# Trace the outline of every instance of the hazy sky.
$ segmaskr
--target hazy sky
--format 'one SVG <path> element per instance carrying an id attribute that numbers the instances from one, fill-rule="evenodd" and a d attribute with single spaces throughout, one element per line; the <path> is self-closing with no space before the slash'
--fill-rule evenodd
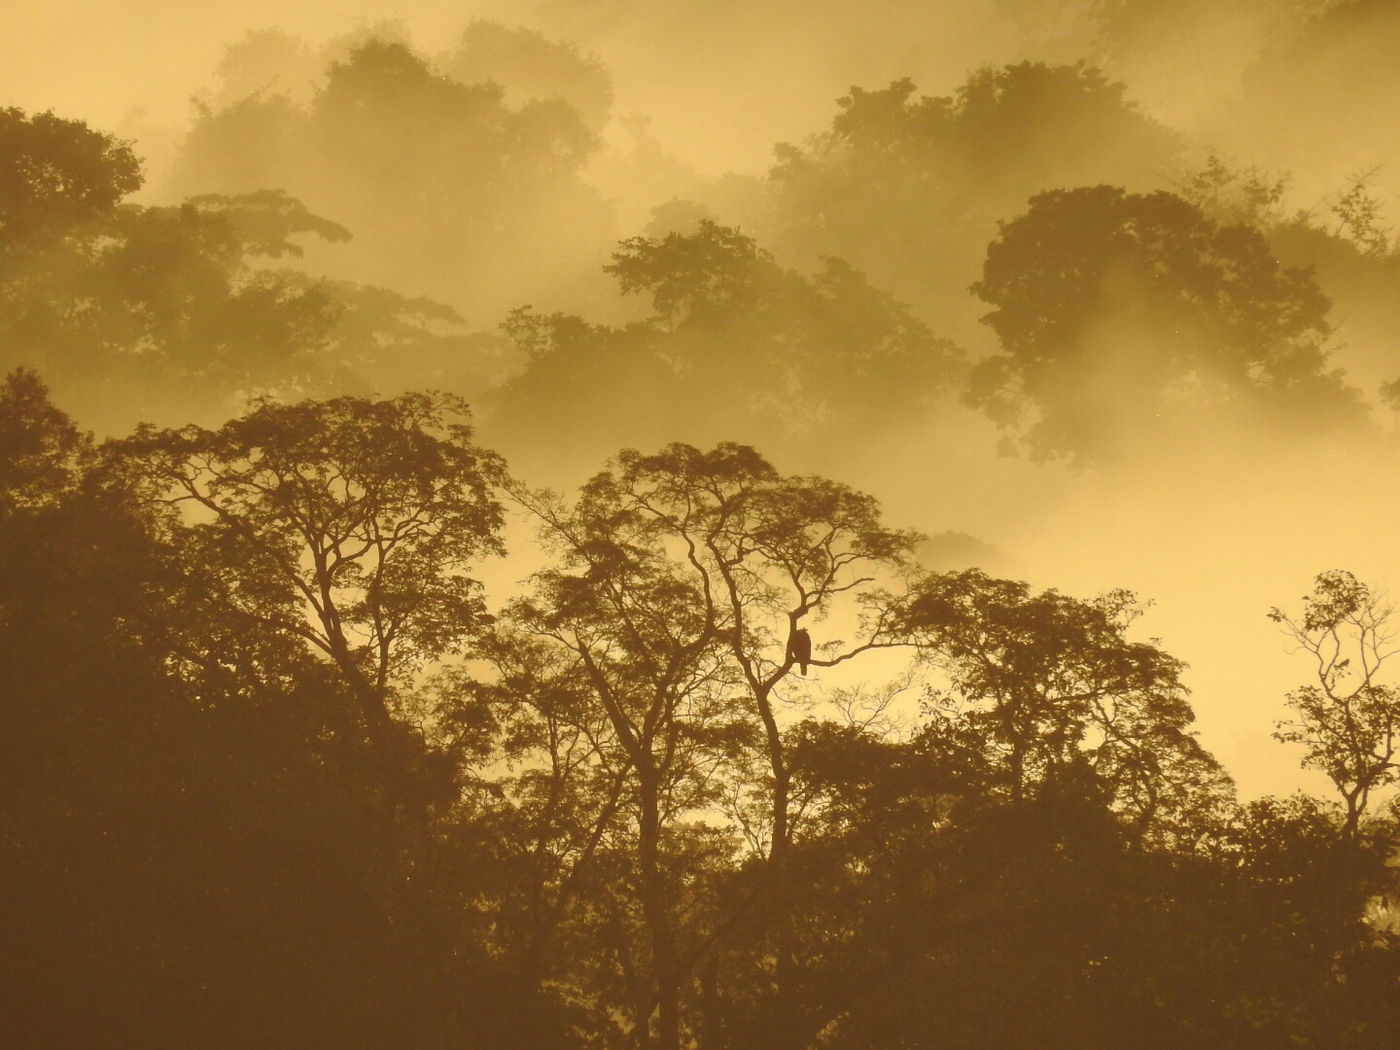
<path id="1" fill-rule="evenodd" d="M 189 96 L 208 81 L 225 47 L 251 29 L 275 27 L 316 41 L 385 18 L 402 19 L 426 46 L 446 42 L 468 16 L 463 5 L 433 0 L 408 5 L 334 0 L 302 0 L 294 5 L 267 0 L 235 0 L 207 6 L 174 3 L 167 0 L 122 0 L 115 4 L 86 0 L 15 0 L 0 7 L 0 68 L 4 69 L 3 99 L 7 104 L 79 114 L 96 125 L 118 124 L 133 107 L 147 108 L 153 121 L 183 125 L 189 118 Z"/>
<path id="2" fill-rule="evenodd" d="M 0 103 L 78 114 L 103 127 L 132 129 L 143 123 L 176 130 L 189 122 L 191 94 L 207 85 L 225 47 L 251 29 L 276 27 L 314 43 L 387 19 L 403 23 L 415 44 L 430 55 L 448 47 L 475 16 L 569 40 L 605 61 L 614 76 L 618 115 L 645 113 L 659 141 L 707 174 L 766 169 L 774 142 L 799 139 L 825 125 L 836 98 L 853 85 L 877 87 L 907 75 L 932 94 L 948 93 L 979 65 L 1020 60 L 1073 61 L 1084 57 L 1089 39 L 1081 17 L 1090 6 L 1080 0 L 1010 0 L 917 4 L 901 0 L 872 0 L 864 5 L 627 0 L 473 0 L 469 3 L 423 0 L 405 5 L 377 0 L 308 0 L 290 5 L 269 0 L 237 0 L 208 7 L 157 0 L 126 0 L 116 5 L 87 0 L 16 0 L 0 7 Z M 1160 50 L 1130 55 L 1142 74 L 1132 91 L 1156 113 L 1173 122 L 1203 118 L 1233 89 L 1249 50 L 1232 51 L 1246 35 L 1228 13 L 1175 35 L 1165 29 Z"/>
<path id="3" fill-rule="evenodd" d="M 88 0 L 13 0 L 0 6 L 0 103 L 87 120 L 95 127 L 122 131 L 142 123 L 178 132 L 190 120 L 190 95 L 208 85 L 225 46 L 253 28 L 277 27 L 315 42 L 388 18 L 403 22 L 416 45 L 429 55 L 449 46 L 473 14 L 574 39 L 609 65 L 617 87 L 619 113 L 645 111 L 660 142 L 706 173 L 764 170 L 773 142 L 817 131 L 830 119 L 834 98 L 854 83 L 875 87 L 909 74 L 929 93 L 947 93 L 976 65 L 1030 55 L 1061 59 L 1068 46 L 1050 18 L 1013 20 L 1009 4 L 874 4 L 841 20 L 804 19 L 804 5 L 720 4 L 727 17 L 708 20 L 700 3 L 639 5 L 602 0 L 529 4 L 429 0 L 399 5 L 381 2 L 237 0 L 208 7 L 154 0 L 128 0 L 116 5 Z M 986 455 L 912 445 L 892 452 L 886 477 L 860 483 L 884 495 L 894 521 L 933 532 L 957 528 L 1003 548 L 1033 583 L 1080 595 L 1124 585 L 1157 602 L 1142 626 L 1188 663 L 1204 740 L 1252 795 L 1297 784 L 1296 755 L 1268 739 L 1286 688 L 1307 680 L 1307 662 L 1285 656 L 1283 637 L 1264 617 L 1271 603 L 1296 605 L 1316 572 L 1340 566 L 1382 584 L 1396 580 L 1392 557 L 1396 502 L 1376 480 L 1393 466 L 1332 458 L 1311 462 L 1222 458 L 1219 470 L 1168 469 L 1140 477 L 1088 478 L 1018 462 L 987 465 Z M 1205 37 L 1156 70 L 1161 78 L 1142 95 L 1175 100 L 1176 116 L 1199 114 L 1218 100 L 1226 75 Z M 1043 11 L 1069 13 L 1076 5 L 1045 3 Z"/>
<path id="4" fill-rule="evenodd" d="M 722 4 L 724 15 L 708 18 L 709 6 L 689 1 L 669 4 L 577 0 L 540 3 L 479 0 L 466 4 L 435 0 L 398 4 L 374 0 L 306 0 L 293 5 L 267 0 L 238 0 L 207 7 L 156 0 L 125 0 L 117 6 L 88 0 L 16 0 L 0 9 L 0 101 L 26 109 L 77 113 L 101 126 L 121 127 L 138 108 L 152 124 L 180 126 L 189 121 L 189 96 L 208 82 L 225 46 L 251 29 L 277 27 L 313 42 L 384 20 L 402 21 L 417 46 L 431 54 L 450 45 L 471 17 L 492 19 L 572 39 L 608 63 L 616 83 L 619 113 L 644 112 L 653 118 L 655 134 L 711 174 L 737 166 L 760 171 L 770 159 L 772 143 L 817 130 L 829 116 L 833 99 L 853 84 L 877 86 L 910 74 L 937 91 L 947 90 L 980 63 L 1015 58 L 1023 49 L 1022 33 L 992 4 L 913 5 L 885 0 L 832 17 L 804 17 L 804 4 Z"/>

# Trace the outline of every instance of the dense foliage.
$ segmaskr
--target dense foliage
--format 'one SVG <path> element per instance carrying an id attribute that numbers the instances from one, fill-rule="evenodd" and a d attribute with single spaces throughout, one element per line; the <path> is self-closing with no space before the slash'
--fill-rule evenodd
<path id="1" fill-rule="evenodd" d="M 1367 799 L 1395 777 L 1393 692 L 1373 681 L 1378 606 L 1349 574 L 1326 574 L 1294 631 L 1324 658 L 1321 683 L 1294 693 L 1295 720 L 1279 730 L 1334 776 L 1346 809 L 1302 796 L 1238 806 L 1228 776 L 1194 738 L 1178 660 L 1128 635 L 1138 606 L 1125 592 L 1086 602 L 973 571 L 930 575 L 909 559 L 916 536 L 884 527 L 870 497 L 820 478 L 783 476 L 746 446 L 626 453 L 569 501 L 512 484 L 458 421 L 462 406 L 421 396 L 261 406 L 219 430 L 151 431 L 97 447 L 49 404 L 41 381 L 23 370 L 9 377 L 0 404 L 6 468 L 0 610 L 4 627 L 4 930 L 14 970 L 2 1001 L 10 1029 L 25 1046 L 815 1046 L 1111 1046 L 1152 1034 L 1154 1046 L 1388 1046 L 1400 964 L 1379 904 L 1392 890 L 1393 819 Z M 864 715 L 871 698 L 824 706 L 811 681 L 882 649 L 908 653 L 926 693 L 918 719 L 897 732 Z M 504 498 L 536 520 L 548 560 L 520 595 L 486 617 L 476 577 L 498 546 Z M 1367 674 L 1344 690 L 1337 651 L 1359 644 Z M 817 642 L 808 656 L 792 640 L 809 627 Z"/>

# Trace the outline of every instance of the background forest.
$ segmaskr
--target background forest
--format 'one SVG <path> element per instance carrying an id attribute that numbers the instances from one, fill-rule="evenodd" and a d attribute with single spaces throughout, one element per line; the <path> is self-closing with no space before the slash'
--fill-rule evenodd
<path id="1" fill-rule="evenodd" d="M 92 28 L 37 13 L 11 40 L 0 110 L 0 1028 L 15 1048 L 1027 1048 L 1388 1048 L 1400 1044 L 1400 927 L 1396 919 L 1400 699 L 1391 601 L 1400 390 L 1400 248 L 1393 231 L 1400 5 L 1390 0 L 1005 0 L 993 5 L 813 4 L 553 0 L 381 21 L 374 10 L 229 11 L 172 53 L 140 34 L 197 26 L 156 2 Z M 142 45 L 91 54 L 89 78 L 30 74 L 62 28 L 70 66 L 97 40 Z"/>

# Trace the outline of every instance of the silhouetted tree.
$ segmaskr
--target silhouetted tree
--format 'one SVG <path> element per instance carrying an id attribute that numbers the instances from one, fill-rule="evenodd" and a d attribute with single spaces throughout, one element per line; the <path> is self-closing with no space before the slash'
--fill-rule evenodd
<path id="1" fill-rule="evenodd" d="M 793 874 L 785 869 L 792 837 L 791 786 L 780 701 L 799 658 L 790 641 L 808 624 L 833 618 L 855 620 L 855 636 L 848 641 L 828 637 L 809 658 L 810 667 L 835 667 L 869 650 L 898 643 L 891 627 L 896 599 L 881 586 L 898 585 L 917 536 L 884 526 L 873 498 L 822 478 L 781 476 L 750 448 L 725 443 L 708 452 L 677 443 L 651 456 L 623 453 L 613 483 L 623 504 L 649 521 L 676 551 L 708 614 L 720 627 L 719 642 L 762 729 L 763 785 L 736 783 L 729 803 L 749 837 L 766 852 L 770 888 L 764 895 L 776 935 L 775 984 L 779 993 L 763 1040 L 773 1046 L 800 1045 L 801 1024 L 791 992 L 795 962 L 783 904 Z"/>
<path id="2" fill-rule="evenodd" d="M 948 688 L 930 690 L 929 701 L 937 714 L 926 731 L 930 744 L 954 755 L 968 744 L 987 749 L 986 757 L 971 756 L 1014 801 L 1061 776 L 1089 777 L 1136 834 L 1191 838 L 1210 823 L 1211 809 L 1230 797 L 1230 779 L 1188 730 L 1193 717 L 1180 676 L 1183 664 L 1150 642 L 1130 642 L 1126 633 L 1142 608 L 1130 592 L 1111 592 L 1093 601 L 1080 601 L 1049 590 L 1036 594 L 1023 582 L 993 579 L 976 569 L 926 577 L 909 603 L 903 627 L 927 647 L 928 658 L 948 676 Z"/>
<path id="3" fill-rule="evenodd" d="M 74 122 L 15 118 L 14 160 L 20 171 L 44 172 L 73 199 L 43 190 L 39 175 L 25 193 L 25 227 L 48 232 L 0 239 L 0 303 L 1 365 L 33 367 L 85 407 L 87 417 L 114 429 L 129 427 L 132 403 L 151 416 L 225 415 L 257 393 L 289 397 L 363 390 L 371 382 L 393 393 L 419 382 L 452 380 L 459 389 L 475 393 L 509 369 L 503 347 L 461 334 L 462 320 L 447 306 L 370 287 L 314 279 L 296 270 L 266 268 L 266 261 L 301 256 L 304 238 L 347 241 L 349 231 L 312 213 L 299 201 L 275 190 L 230 196 L 204 194 L 175 209 L 118 203 L 139 185 L 139 172 L 126 148 L 96 149 L 109 139 Z M 41 131 L 47 121 L 90 145 L 89 169 L 61 173 Z"/>
<path id="4" fill-rule="evenodd" d="M 616 927 L 598 918 L 613 900 L 628 900 L 634 872 L 628 860 L 636 803 L 631 766 L 612 742 L 610 715 L 595 699 L 587 676 L 567 648 L 535 634 L 509 611 L 472 647 L 475 660 L 446 676 L 430 714 L 438 744 L 456 753 L 465 745 L 468 759 L 478 757 L 484 721 L 490 746 L 475 767 L 487 790 L 442 825 L 443 852 L 455 858 L 464 910 L 484 917 L 476 934 L 500 963 L 513 1002 L 527 1005 L 493 1036 L 500 1047 L 536 1048 L 567 1026 L 583 1041 L 621 1041 L 624 1022 L 646 992 L 619 988 L 615 961 L 621 948 Z"/>
<path id="5" fill-rule="evenodd" d="M 1391 607 L 1348 571 L 1335 570 L 1319 574 L 1300 616 L 1292 616 L 1275 607 L 1269 618 L 1282 626 L 1296 647 L 1314 659 L 1317 684 L 1303 686 L 1288 693 L 1288 704 L 1296 717 L 1279 723 L 1274 735 L 1281 741 L 1305 746 L 1301 765 L 1327 774 L 1345 804 L 1344 835 L 1354 839 L 1373 792 L 1395 783 L 1400 776 L 1397 752 L 1400 748 L 1400 691 L 1379 681 L 1383 663 L 1395 654 Z"/>
<path id="6" fill-rule="evenodd" d="M 1399 1022 L 1393 998 L 1380 991 L 1400 980 L 1395 933 L 1383 903 L 1395 894 L 1394 827 L 1390 821 L 1371 821 L 1348 838 L 1346 813 L 1340 806 L 1297 794 L 1286 799 L 1264 798 L 1247 804 L 1223 841 L 1222 860 L 1243 875 L 1243 886 L 1226 884 L 1228 913 L 1216 913 L 1221 930 L 1236 928 L 1237 950 L 1200 960 L 1236 989 L 1231 996 L 1240 1004 L 1257 1003 L 1256 1011 L 1234 1010 L 1234 1037 L 1247 1045 L 1267 1046 L 1283 1039 L 1320 1046 L 1381 1047 L 1391 1040 Z"/>
<path id="7" fill-rule="evenodd" d="M 303 640 L 331 661 L 360 705 L 365 729 L 380 748 L 390 744 L 396 690 L 429 664 L 458 649 L 486 617 L 479 584 L 468 574 L 479 557 L 500 552 L 501 509 L 490 488 L 501 474 L 497 458 L 471 444 L 466 405 L 449 395 L 406 395 L 389 401 L 349 398 L 284 406 L 266 402 L 214 432 L 193 426 L 172 432 L 143 428 L 120 449 L 143 480 L 149 499 L 192 510 L 186 529 L 202 556 L 220 567 L 227 614 Z"/>
<path id="8" fill-rule="evenodd" d="M 781 927 L 790 875 L 783 868 L 792 837 L 791 784 L 778 691 L 796 664 L 788 642 L 804 621 L 865 611 L 856 639 L 846 642 L 828 638 L 811 657 L 810 667 L 831 667 L 893 640 L 888 625 L 892 600 L 878 586 L 896 582 L 915 537 L 883 526 L 871 498 L 824 479 L 781 476 L 751 448 L 729 444 L 705 452 L 679 443 L 650 456 L 625 451 L 612 468 L 594 478 L 572 510 L 538 495 L 526 501 L 573 575 L 552 571 L 538 579 L 547 590 L 512 614 L 524 625 L 576 655 L 574 678 L 608 714 L 609 735 L 589 734 L 601 770 L 619 770 L 634 782 L 642 913 L 651 930 L 651 981 L 659 988 L 657 1039 L 670 1046 L 681 1028 L 664 1013 L 684 1014 L 681 984 L 702 969 L 715 973 L 717 931 L 692 931 L 682 952 L 668 911 L 646 899 L 656 881 L 653 839 L 725 859 L 734 846 L 710 846 L 695 825 L 675 825 L 667 833 L 651 810 L 674 814 L 720 806 L 741 824 L 768 871 L 739 915 L 715 921 L 776 923 L 778 963 L 770 979 L 781 989 L 793 979 L 792 943 Z M 791 997 L 771 1008 L 763 1019 L 771 1046 L 797 1039 Z M 551 729 L 548 785 L 563 789 L 555 729 Z M 703 894 L 688 907 L 708 909 Z M 616 785 L 594 799 L 615 798 Z M 556 686 L 544 695 L 569 697 Z"/>
<path id="9" fill-rule="evenodd" d="M 91 440 L 79 431 L 69 418 L 49 401 L 47 388 L 35 371 L 21 368 L 9 374 L 0 388 L 0 513 L 33 508 L 54 502 L 69 494 L 77 484 L 80 472 L 92 453 Z"/>
<path id="10" fill-rule="evenodd" d="M 736 715 L 727 694 L 733 683 L 720 650 L 721 610 L 705 601 L 700 588 L 668 554 L 664 526 L 629 503 L 606 473 L 587 484 L 576 505 L 570 507 L 543 493 L 524 497 L 541 526 L 543 542 L 558 552 L 559 564 L 535 575 L 535 595 L 512 606 L 508 615 L 523 628 L 567 651 L 588 687 L 588 700 L 606 716 L 607 735 L 592 742 L 604 767 L 627 778 L 631 812 L 621 875 L 635 892 L 643 943 L 633 946 L 622 901 L 613 948 L 628 985 L 626 1005 L 636 1046 L 673 1050 L 682 1045 L 681 989 L 686 976 L 678 928 L 681 906 L 689 903 L 674 852 L 684 840 L 677 823 L 711 801 L 708 783 L 718 760 L 709 743 L 724 738 Z"/>
<path id="11" fill-rule="evenodd" d="M 9 1040 L 37 1049 L 81 1044 L 129 1047 L 347 1046 L 473 1047 L 474 1006 L 490 1002 L 491 967 L 454 913 L 441 907 L 426 869 L 405 862 L 406 829 L 380 803 L 382 772 L 366 752 L 356 699 L 325 661 L 317 660 L 295 632 L 239 621 L 227 604 L 209 600 L 231 568 L 168 542 L 167 524 L 128 485 L 129 474 L 106 453 L 99 458 L 29 374 L 10 378 L 0 399 L 10 498 L 0 504 L 0 653 L 6 680 L 0 695 L 0 874 L 8 900 L 0 920 L 6 950 L 0 1004 Z"/>
<path id="12" fill-rule="evenodd" d="M 1323 199 L 1327 206 L 1290 212 L 1285 203 L 1294 178 L 1289 175 L 1267 174 L 1256 166 L 1237 168 L 1212 155 L 1203 168 L 1184 177 L 1175 190 L 1217 224 L 1253 226 L 1267 239 L 1275 258 L 1283 265 L 1311 272 L 1332 303 L 1327 318 L 1338 345 L 1331 359 L 1344 366 L 1350 381 L 1370 394 L 1379 387 L 1382 400 L 1393 402 L 1394 368 L 1389 351 L 1391 334 L 1400 322 L 1400 310 L 1391 291 L 1400 273 L 1400 260 L 1385 213 L 1382 186 L 1377 169 L 1350 171 Z"/>

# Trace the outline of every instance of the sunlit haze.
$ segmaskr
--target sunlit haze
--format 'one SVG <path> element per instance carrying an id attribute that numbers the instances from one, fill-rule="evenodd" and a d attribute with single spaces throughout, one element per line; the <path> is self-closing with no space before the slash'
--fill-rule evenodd
<path id="1" fill-rule="evenodd" d="M 0 919 L 0 944 L 28 937 L 11 998 L 68 1004 L 92 1031 L 139 1031 L 159 1048 L 234 1016 L 227 1045 L 466 1049 L 1127 1046 L 1093 997 L 1122 986 L 1124 1031 L 1174 1018 L 1153 1047 L 1389 1047 L 1396 987 L 1393 859 L 1400 769 L 1396 523 L 1400 518 L 1400 4 L 1389 0 L 549 0 L 11 1 L 0 6 L 0 504 L 0 634 L 19 653 L 0 761 L 0 877 L 37 918 Z M 154 1027 L 110 970 L 171 993 Z M 1134 931 L 1178 929 L 1171 908 L 1189 917 L 1176 963 Z M 75 975 L 54 962 L 101 915 Z M 1006 1015 L 959 1020 L 962 1000 L 1001 1003 Z M 1278 944 L 1309 955 L 1296 971 L 1267 962 Z M 21 1030 L 62 1034 L 63 1011 Z"/>

